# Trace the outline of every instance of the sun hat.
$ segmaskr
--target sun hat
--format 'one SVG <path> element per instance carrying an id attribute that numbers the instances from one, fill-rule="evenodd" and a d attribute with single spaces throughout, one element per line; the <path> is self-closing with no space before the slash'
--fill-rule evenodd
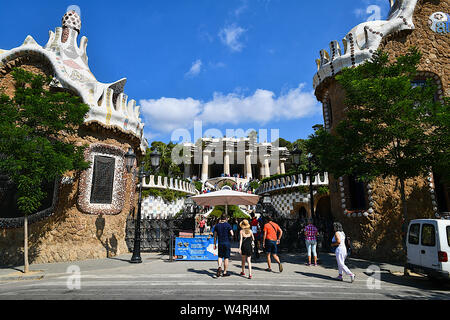
<path id="1" fill-rule="evenodd" d="M 240 227 L 243 229 L 250 229 L 251 227 L 248 221 L 249 220 L 244 219 L 246 220 L 244 220 L 240 223 Z"/>

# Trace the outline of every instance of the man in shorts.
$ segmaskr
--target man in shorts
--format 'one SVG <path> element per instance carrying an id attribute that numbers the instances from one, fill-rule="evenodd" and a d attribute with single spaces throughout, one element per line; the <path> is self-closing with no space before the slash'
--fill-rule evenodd
<path id="1" fill-rule="evenodd" d="M 272 221 L 272 217 L 270 215 L 265 218 L 266 224 L 264 225 L 263 232 L 263 246 L 267 256 L 267 260 L 268 268 L 265 270 L 270 272 L 272 271 L 271 266 L 271 254 L 279 266 L 279 272 L 283 272 L 283 267 L 277 254 L 277 246 L 280 242 L 283 232 L 279 225 Z"/>
<path id="2" fill-rule="evenodd" d="M 233 235 L 233 231 L 231 226 L 227 221 L 227 216 L 223 213 L 219 222 L 214 229 L 214 249 L 217 249 L 216 243 L 218 243 L 218 264 L 217 277 L 221 276 L 226 277 L 230 275 L 227 271 L 230 257 L 231 253 L 231 244 L 230 239 Z M 222 274 L 222 260 L 224 267 Z"/>

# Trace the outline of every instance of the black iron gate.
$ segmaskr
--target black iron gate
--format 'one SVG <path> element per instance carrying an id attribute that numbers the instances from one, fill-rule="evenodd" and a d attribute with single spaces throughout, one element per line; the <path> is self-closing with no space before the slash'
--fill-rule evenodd
<path id="1" fill-rule="evenodd" d="M 177 237 L 180 231 L 193 230 L 193 218 L 184 218 L 182 219 L 142 219 L 140 223 L 141 243 L 141 252 L 154 252 L 169 253 L 170 241 Z M 130 252 L 133 252 L 135 232 L 135 219 L 132 217 L 128 217 L 126 225 L 126 236 L 125 238 L 127 246 Z"/>

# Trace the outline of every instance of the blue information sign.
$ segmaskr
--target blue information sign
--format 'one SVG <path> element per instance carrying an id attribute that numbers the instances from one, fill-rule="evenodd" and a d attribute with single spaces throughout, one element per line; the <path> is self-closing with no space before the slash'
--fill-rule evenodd
<path id="1" fill-rule="evenodd" d="M 211 236 L 197 236 L 194 238 L 175 238 L 175 260 L 195 260 L 206 261 L 217 260 L 217 250 L 214 250 L 214 238 Z"/>

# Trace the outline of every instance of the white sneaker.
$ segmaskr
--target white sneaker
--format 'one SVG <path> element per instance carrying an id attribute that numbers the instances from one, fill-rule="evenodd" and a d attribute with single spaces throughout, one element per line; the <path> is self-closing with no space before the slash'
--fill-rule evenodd
<path id="1" fill-rule="evenodd" d="M 356 276 L 354 274 L 350 276 L 351 279 L 351 283 L 353 283 L 355 279 Z"/>

